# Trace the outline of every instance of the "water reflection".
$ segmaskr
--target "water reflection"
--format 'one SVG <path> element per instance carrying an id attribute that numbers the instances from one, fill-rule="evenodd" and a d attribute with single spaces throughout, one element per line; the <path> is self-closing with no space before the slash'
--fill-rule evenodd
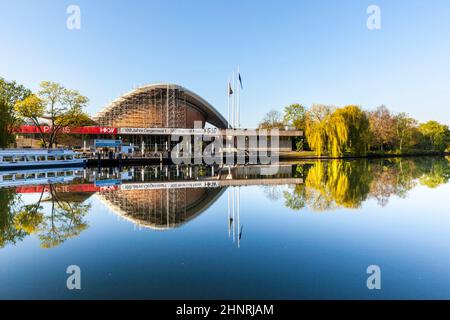
<path id="1" fill-rule="evenodd" d="M 303 183 L 302 179 L 292 172 L 292 164 L 281 165 L 277 175 L 261 177 L 260 172 L 263 166 L 212 167 L 200 166 L 149 166 L 122 168 L 97 168 L 81 170 L 65 169 L 47 169 L 23 172 L 0 172 L 0 180 L 4 188 L 0 188 L 1 206 L 1 247 L 16 243 L 29 235 L 36 235 L 43 248 L 51 248 L 59 245 L 69 238 L 76 237 L 88 227 L 85 217 L 90 211 L 91 205 L 87 199 L 94 195 L 113 213 L 139 226 L 156 230 L 166 230 L 178 227 L 197 217 L 210 207 L 229 187 L 245 185 Z M 243 232 L 239 224 L 239 195 L 234 192 L 228 207 L 228 228 L 233 231 L 233 241 L 237 240 L 238 245 Z M 25 195 L 32 195 L 33 200 L 25 200 Z M 61 176 L 65 179 L 54 179 Z"/>
<path id="2" fill-rule="evenodd" d="M 283 201 L 285 206 L 293 210 L 310 209 L 321 212 L 339 208 L 359 208 L 367 199 L 375 199 L 380 206 L 385 207 L 392 196 L 407 197 L 408 191 L 419 185 L 435 188 L 450 181 L 449 161 L 445 158 L 395 158 L 374 160 L 363 159 L 347 161 L 336 160 L 326 161 L 315 161 L 281 165 L 277 176 L 260 176 L 261 166 L 216 167 L 194 166 L 152 166 L 121 168 L 99 168 L 51 174 L 47 171 L 33 173 L 22 185 L 12 178 L 11 187 L 0 189 L 0 247 L 15 244 L 30 235 L 35 235 L 43 248 L 54 248 L 70 238 L 76 237 L 89 227 L 86 218 L 91 209 L 90 196 L 95 195 L 103 205 L 119 216 L 139 226 L 156 230 L 166 230 L 182 226 L 200 215 L 213 205 L 227 191 L 228 203 L 226 225 L 230 239 L 239 247 L 243 231 L 240 206 L 240 190 L 241 186 L 260 185 L 267 198 L 273 201 Z M 58 175 L 65 179 L 49 179 Z M 33 178 L 42 180 L 33 184 Z M 0 173 L 5 176 L 13 173 Z"/>
<path id="3" fill-rule="evenodd" d="M 88 227 L 84 219 L 90 208 L 90 204 L 83 204 L 85 197 L 74 194 L 58 192 L 57 186 L 53 185 L 42 186 L 37 202 L 26 204 L 22 199 L 21 195 L 15 189 L 0 189 L 0 204 L 1 208 L 0 225 L 0 248 L 8 244 L 14 244 L 28 235 L 37 235 L 43 248 L 51 248 L 57 246 L 70 238 L 76 237 L 84 230 Z M 48 208 L 44 210 L 44 204 Z"/>
<path id="4" fill-rule="evenodd" d="M 307 207 L 315 211 L 326 211 L 341 207 L 346 208 L 359 208 L 366 199 L 376 199 L 381 208 L 387 205 L 390 197 L 395 196 L 403 198 L 407 196 L 408 191 L 419 185 L 435 188 L 442 184 L 448 183 L 450 176 L 449 161 L 445 158 L 394 158 L 388 159 L 369 160 L 365 159 L 346 161 L 337 160 L 325 161 L 318 161 L 313 163 L 299 164 L 305 176 L 305 183 L 293 186 L 290 191 L 284 191 L 285 205 L 295 211 Z"/>
<path id="5" fill-rule="evenodd" d="M 108 192 L 98 193 L 97 195 L 110 210 L 122 217 L 131 221 L 141 227 L 146 227 L 157 230 L 165 230 L 177 227 L 193 219 L 202 213 L 214 203 L 224 190 L 223 188 L 167 188 L 165 189 L 143 189 L 119 190 Z"/>
<path id="6" fill-rule="evenodd" d="M 14 189 L 4 189 L 0 188 L 0 249 L 10 244 L 14 244 L 18 241 L 20 241 L 27 235 L 24 231 L 15 227 L 14 223 L 14 219 L 18 211 L 19 207 L 18 203 L 20 199 Z"/>

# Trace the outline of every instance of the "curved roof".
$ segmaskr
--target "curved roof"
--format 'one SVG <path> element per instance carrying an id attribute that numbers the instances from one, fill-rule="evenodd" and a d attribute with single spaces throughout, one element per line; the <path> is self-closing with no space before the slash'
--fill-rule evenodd
<path id="1" fill-rule="evenodd" d="M 186 100 L 192 104 L 195 107 L 204 114 L 207 122 L 219 128 L 224 129 L 228 128 L 228 123 L 226 119 L 208 102 L 204 99 L 195 93 L 181 86 L 176 84 L 166 83 L 157 83 L 153 84 L 148 84 L 135 89 L 129 92 L 124 94 L 116 99 L 106 106 L 95 115 L 93 119 L 97 119 L 117 107 L 128 98 L 132 97 L 148 90 L 161 89 L 177 89 L 184 92 L 186 96 Z"/>
<path id="2" fill-rule="evenodd" d="M 179 227 L 191 221 L 200 215 L 215 203 L 224 192 L 226 188 L 213 188 L 212 189 L 204 188 L 205 193 L 201 198 L 186 206 L 181 211 L 174 213 L 177 214 L 183 213 L 184 218 L 179 221 L 175 221 L 168 223 L 160 224 L 150 220 L 151 219 L 143 219 L 135 215 L 134 212 L 130 212 L 120 206 L 120 201 L 112 201 L 100 193 L 95 195 L 113 212 L 124 219 L 144 228 L 162 231 Z"/>

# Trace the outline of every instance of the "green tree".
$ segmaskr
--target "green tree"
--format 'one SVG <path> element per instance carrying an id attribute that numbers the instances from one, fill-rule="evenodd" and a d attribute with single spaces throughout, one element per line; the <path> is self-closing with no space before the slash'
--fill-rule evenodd
<path id="1" fill-rule="evenodd" d="M 46 113 L 50 119 L 52 128 L 48 143 L 49 147 L 51 148 L 57 143 L 57 139 L 63 127 L 80 125 L 88 121 L 89 117 L 82 110 L 88 104 L 89 100 L 88 98 L 82 95 L 76 90 L 67 89 L 57 83 L 47 81 L 41 83 L 41 89 L 39 92 L 40 97 L 46 102 L 47 108 Z"/>
<path id="2" fill-rule="evenodd" d="M 33 93 L 30 90 L 19 84 L 15 81 L 6 81 L 4 78 L 0 77 L 0 97 L 5 100 L 7 105 L 8 105 L 12 108 L 16 102 L 24 99 Z"/>
<path id="3" fill-rule="evenodd" d="M 30 120 L 38 127 L 44 147 L 52 148 L 57 142 L 58 136 L 62 133 L 62 129 L 67 126 L 77 126 L 93 123 L 90 118 L 83 110 L 89 101 L 87 97 L 81 95 L 78 91 L 66 89 L 57 83 L 45 81 L 41 83 L 41 89 L 37 95 L 32 95 L 21 101 L 17 102 L 15 108 L 18 114 L 22 117 Z M 51 131 L 47 133 L 42 132 L 43 118 L 48 118 L 50 122 Z"/>
<path id="4" fill-rule="evenodd" d="M 0 148 L 6 148 L 15 141 L 14 136 L 13 128 L 16 122 L 13 112 L 11 112 L 11 109 L 4 99 L 0 99 Z"/>
<path id="5" fill-rule="evenodd" d="M 419 126 L 419 130 L 422 134 L 426 140 L 429 146 L 432 150 L 436 150 L 443 151 L 447 148 L 447 138 L 449 129 L 448 126 L 440 124 L 436 121 L 429 121 Z"/>
<path id="6" fill-rule="evenodd" d="M 409 116 L 405 113 L 400 113 L 395 116 L 396 132 L 397 137 L 398 141 L 398 146 L 400 153 L 402 150 L 404 145 L 411 146 L 413 139 L 414 131 L 417 126 L 417 121 Z"/>
<path id="7" fill-rule="evenodd" d="M 75 90 L 68 89 L 64 89 L 62 96 L 62 104 L 66 106 L 68 110 L 72 110 L 73 112 L 77 112 L 81 113 L 83 109 L 88 105 L 89 99 L 86 97 L 80 94 L 79 91 Z"/>
<path id="8" fill-rule="evenodd" d="M 283 123 L 288 126 L 293 127 L 297 130 L 305 130 L 306 124 L 306 110 L 304 106 L 299 104 L 292 104 L 284 108 Z M 305 137 L 295 137 L 294 140 L 297 151 L 301 151 L 305 149 L 306 145 Z"/>
<path id="9" fill-rule="evenodd" d="M 306 125 L 306 110 L 304 106 L 299 104 L 292 104 L 286 107 L 285 106 L 284 112 L 283 121 L 286 125 L 294 127 L 298 130 L 304 130 Z"/>
<path id="10" fill-rule="evenodd" d="M 24 99 L 31 94 L 31 91 L 23 86 L 18 84 L 14 81 L 7 81 L 0 77 L 0 148 L 5 148 L 12 144 L 15 140 L 14 128 L 19 124 L 19 120 L 15 115 L 14 110 L 14 106 L 16 102 Z"/>

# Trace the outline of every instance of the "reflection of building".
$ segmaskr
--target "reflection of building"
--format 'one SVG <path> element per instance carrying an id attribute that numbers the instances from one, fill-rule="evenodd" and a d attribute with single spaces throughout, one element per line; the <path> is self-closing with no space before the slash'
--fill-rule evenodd
<path id="1" fill-rule="evenodd" d="M 179 226 L 193 219 L 213 204 L 220 196 L 224 189 L 222 188 L 180 188 L 176 189 L 151 189 L 119 191 L 107 192 L 98 194 L 99 198 L 113 211 L 120 216 L 133 222 L 141 226 L 159 230 L 165 230 Z"/>
<path id="2" fill-rule="evenodd" d="M 199 215 L 217 200 L 227 187 L 231 187 L 251 185 L 272 185 L 295 184 L 303 183 L 303 178 L 294 176 L 293 165 L 280 165 L 278 174 L 271 176 L 261 176 L 260 171 L 264 166 L 239 166 L 228 169 L 225 168 L 223 174 L 219 173 L 214 176 L 198 176 L 199 170 L 194 170 L 195 174 L 191 177 L 183 176 L 178 178 L 172 174 L 164 177 L 153 178 L 149 175 L 156 167 L 148 167 L 143 171 L 134 171 L 126 182 L 119 184 L 115 190 L 100 192 L 96 194 L 114 213 L 138 225 L 158 230 L 164 230 L 180 226 Z M 232 207 L 237 207 L 236 215 L 239 211 L 239 197 Z M 234 215 L 234 209 L 230 210 L 229 202 L 229 216 Z M 161 167 L 160 172 L 171 172 Z M 141 175 L 146 178 L 140 182 Z M 232 179 L 227 178 L 229 173 Z"/>

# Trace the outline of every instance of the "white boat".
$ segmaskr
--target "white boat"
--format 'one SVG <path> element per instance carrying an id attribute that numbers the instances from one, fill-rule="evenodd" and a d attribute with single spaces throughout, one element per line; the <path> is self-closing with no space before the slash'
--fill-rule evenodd
<path id="1" fill-rule="evenodd" d="M 25 169 L 37 167 L 69 167 L 84 166 L 87 160 L 81 157 L 82 155 L 71 150 L 61 149 L 0 149 L 0 170 L 14 169 L 21 168 Z"/>

